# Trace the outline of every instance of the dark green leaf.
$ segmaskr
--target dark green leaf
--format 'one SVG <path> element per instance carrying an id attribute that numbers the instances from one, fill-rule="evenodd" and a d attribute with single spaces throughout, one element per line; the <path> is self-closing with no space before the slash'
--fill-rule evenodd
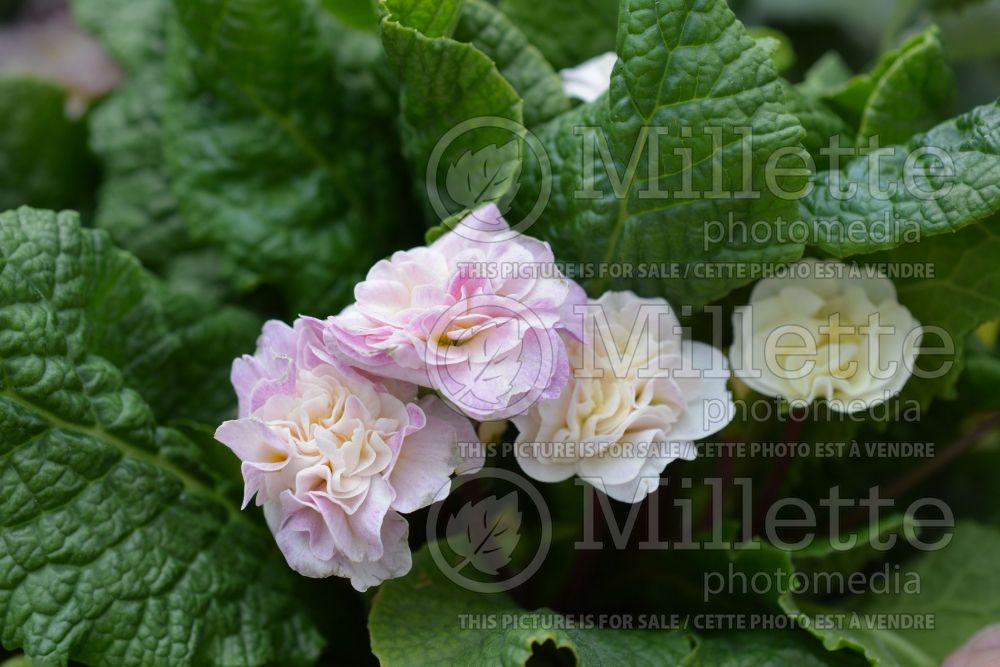
<path id="1" fill-rule="evenodd" d="M 64 91 L 56 85 L 25 75 L 0 73 L 0 210 L 26 205 L 54 208 L 79 208 L 90 205 L 91 191 L 97 180 L 96 166 L 87 148 L 86 123 L 66 117 L 66 97 Z"/>
<path id="2" fill-rule="evenodd" d="M 38 664 L 65 664 L 69 658 L 93 665 L 309 664 L 318 655 L 322 641 L 294 597 L 295 580 L 266 531 L 240 512 L 232 498 L 217 489 L 215 476 L 194 444 L 178 431 L 158 428 L 150 408 L 125 381 L 113 358 L 125 356 L 151 326 L 149 285 L 136 260 L 110 246 L 105 234 L 81 229 L 73 213 L 57 214 L 25 209 L 0 215 L 0 472 L 2 479 L 0 562 L 0 639 L 6 647 L 21 648 Z"/>
<path id="3" fill-rule="evenodd" d="M 644 294 L 659 294 L 686 304 L 710 301 L 753 279 L 750 273 L 741 274 L 738 269 L 793 260 L 801 256 L 802 246 L 776 234 L 763 233 L 764 243 L 733 231 L 741 224 L 774 231 L 779 218 L 796 219 L 798 206 L 790 194 L 783 197 L 765 183 L 765 162 L 780 150 L 773 166 L 804 169 L 803 128 L 786 110 L 784 90 L 766 50 L 758 44 L 721 0 L 693 4 L 685 1 L 625 0 L 622 4 L 618 45 L 618 59 L 608 96 L 570 111 L 537 130 L 553 168 L 553 191 L 543 216 L 529 232 L 551 241 L 560 260 L 587 263 L 595 273 L 585 284 L 591 292 L 630 288 Z M 544 188 L 545 172 L 527 168 L 518 200 L 529 204 Z M 800 188 L 805 179 L 780 177 L 775 180 L 788 194 Z M 633 267 L 632 277 L 617 278 L 609 269 L 622 265 Z M 655 276 L 643 277 L 639 272 L 646 263 L 660 270 Z M 678 275 L 664 275 L 663 262 L 679 267 Z M 656 162 L 648 158 L 648 142 L 657 144 Z M 719 226 L 721 240 L 708 238 L 708 228 Z M 744 189 L 758 193 L 759 197 L 738 196 Z M 609 156 L 599 150 L 605 139 Z M 691 272 L 709 264 L 706 273 Z"/>

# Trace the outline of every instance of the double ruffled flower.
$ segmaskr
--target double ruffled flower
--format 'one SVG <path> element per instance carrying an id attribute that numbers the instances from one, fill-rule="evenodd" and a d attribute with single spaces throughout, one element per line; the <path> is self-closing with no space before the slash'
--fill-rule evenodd
<path id="1" fill-rule="evenodd" d="M 231 377 L 239 399 L 239 419 L 222 423 L 215 436 L 241 459 L 245 486 L 244 507 L 255 497 L 291 568 L 310 577 L 340 576 L 350 578 L 354 587 L 361 591 L 386 579 L 403 575 L 410 569 L 411 558 L 407 542 L 408 525 L 402 515 L 446 497 L 451 474 L 481 468 L 482 460 L 461 460 L 457 444 L 476 442 L 472 424 L 432 395 L 417 400 L 417 387 L 403 382 L 380 382 L 330 356 L 322 343 L 323 325 L 314 319 L 300 318 L 293 327 L 274 321 L 266 323 L 255 355 L 235 360 Z"/>
<path id="2" fill-rule="evenodd" d="M 765 279 L 754 286 L 749 305 L 737 308 L 734 314 L 734 340 L 730 353 L 735 373 L 751 388 L 766 395 L 782 397 L 799 406 L 823 398 L 832 410 L 847 413 L 865 410 L 899 393 L 912 373 L 919 348 L 921 328 L 908 309 L 899 303 L 894 285 L 888 278 L 878 275 L 861 277 L 852 275 L 850 267 L 840 262 L 807 258 L 792 266 L 788 276 Z"/>
<path id="3" fill-rule="evenodd" d="M 572 340 L 582 336 L 572 312 L 587 299 L 580 287 L 557 271 L 550 245 L 523 235 L 512 236 L 497 207 L 490 205 L 479 210 L 428 247 L 398 252 L 375 265 L 355 291 L 356 303 L 326 322 L 327 348 L 348 363 L 378 375 L 433 388 L 465 414 L 480 421 L 505 419 L 521 412 L 536 399 L 557 398 L 568 380 L 569 368 L 562 333 Z"/>
<path id="4" fill-rule="evenodd" d="M 629 292 L 609 292 L 590 304 L 586 343 L 567 340 L 573 375 L 560 397 L 537 402 L 527 413 L 512 419 L 519 432 L 516 449 L 518 462 L 528 475 L 540 481 L 557 482 L 577 475 L 620 502 L 638 502 L 657 489 L 660 474 L 671 461 L 696 457 L 694 441 L 716 433 L 731 420 L 735 409 L 726 385 L 729 375 L 727 362 L 720 351 L 701 342 L 682 341 L 678 322 L 664 299 L 643 299 Z"/>

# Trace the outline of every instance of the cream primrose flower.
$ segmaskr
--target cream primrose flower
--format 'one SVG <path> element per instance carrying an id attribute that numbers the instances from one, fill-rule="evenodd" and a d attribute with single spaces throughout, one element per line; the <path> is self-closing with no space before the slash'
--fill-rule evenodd
<path id="1" fill-rule="evenodd" d="M 255 495 L 279 546 L 291 568 L 309 577 L 348 576 L 355 588 L 362 591 L 386 579 L 407 574 L 412 563 L 407 541 L 408 525 L 402 515 L 446 497 L 452 472 L 471 472 L 482 466 L 482 460 L 461 460 L 457 443 L 476 441 L 472 424 L 431 395 L 417 401 L 415 386 L 396 381 L 379 382 L 327 355 L 321 342 L 322 323 L 301 317 L 292 328 L 276 320 L 266 323 L 255 355 L 234 360 L 232 379 L 239 398 L 239 419 L 223 423 L 215 436 L 241 459 L 245 485 L 244 508 Z"/>
<path id="2" fill-rule="evenodd" d="M 638 502 L 657 489 L 660 473 L 674 459 L 692 460 L 696 455 L 695 441 L 719 431 L 732 419 L 735 407 L 726 385 L 730 373 L 723 353 L 706 344 L 681 340 L 679 323 L 665 299 L 641 298 L 630 292 L 608 292 L 587 307 L 584 343 L 566 338 L 573 374 L 559 398 L 538 401 L 527 412 L 512 419 L 519 431 L 514 451 L 524 472 L 538 481 L 559 482 L 575 474 L 616 500 Z"/>
<path id="3" fill-rule="evenodd" d="M 588 103 L 596 100 L 609 89 L 612 71 L 617 59 L 616 52 L 607 52 L 586 61 L 574 67 L 563 69 L 559 71 L 565 93 L 568 97 L 575 98 Z"/>
<path id="4" fill-rule="evenodd" d="M 733 315 L 734 341 L 729 355 L 736 375 L 757 392 L 784 398 L 798 406 L 823 398 L 834 411 L 848 413 L 867 409 L 899 393 L 910 376 L 919 348 L 920 325 L 899 301 L 893 283 L 885 277 L 860 277 L 842 262 L 806 258 L 791 267 L 787 277 L 764 279 L 754 286 L 749 305 L 737 308 Z"/>

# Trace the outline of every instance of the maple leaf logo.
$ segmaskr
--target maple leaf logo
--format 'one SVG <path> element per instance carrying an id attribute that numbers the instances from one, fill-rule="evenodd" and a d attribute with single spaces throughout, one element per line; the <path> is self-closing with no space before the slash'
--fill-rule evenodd
<path id="1" fill-rule="evenodd" d="M 464 397 L 473 396 L 477 402 L 498 406 L 506 405 L 510 392 L 513 388 L 513 381 L 505 392 L 487 397 L 481 396 L 475 391 L 486 383 L 492 383 L 504 376 L 513 378 L 518 376 L 523 365 L 523 348 L 519 346 L 517 359 L 500 371 L 500 362 L 504 348 L 499 339 L 505 338 L 508 334 L 520 337 L 522 333 L 519 319 L 515 317 L 498 323 L 488 331 L 483 328 L 473 328 L 466 331 L 455 343 L 456 347 L 461 347 L 465 356 L 463 363 L 466 374 L 461 380 L 462 390 L 453 396 L 453 400 L 460 403 Z M 458 381 L 452 373 L 452 380 Z"/>
<path id="2" fill-rule="evenodd" d="M 474 209 L 488 202 L 497 202 L 502 213 L 506 213 L 515 194 L 519 188 L 517 181 L 521 170 L 520 163 L 517 159 L 519 148 L 517 139 L 502 145 L 491 144 L 477 151 L 468 150 L 460 156 L 458 160 L 449 167 L 446 179 L 446 188 L 449 195 L 456 203 L 468 209 Z"/>
<path id="3" fill-rule="evenodd" d="M 452 550 L 464 558 L 453 570 L 458 572 L 471 563 L 475 569 L 485 574 L 497 575 L 500 569 L 510 563 L 513 552 L 520 540 L 520 529 L 522 514 L 518 506 L 517 492 L 513 491 L 502 498 L 491 496 L 477 502 L 469 501 L 447 523 L 447 541 Z"/>

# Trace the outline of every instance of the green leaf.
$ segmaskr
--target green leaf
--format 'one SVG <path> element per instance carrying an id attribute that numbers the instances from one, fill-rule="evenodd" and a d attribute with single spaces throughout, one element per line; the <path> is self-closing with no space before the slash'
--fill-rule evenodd
<path id="1" fill-rule="evenodd" d="M 840 146 L 853 146 L 854 130 L 846 121 L 823 101 L 802 92 L 802 88 L 785 85 L 786 102 L 790 110 L 799 120 L 806 132 L 802 144 L 812 157 L 819 170 L 829 169 L 830 155 L 824 155 L 821 150 L 830 146 L 831 138 L 839 137 Z"/>
<path id="2" fill-rule="evenodd" d="M 268 532 L 238 510 L 238 501 L 217 489 L 214 474 L 191 441 L 178 431 L 157 427 L 150 408 L 125 381 L 110 352 L 123 356 L 134 345 L 129 336 L 146 328 L 150 301 L 138 262 L 110 245 L 104 233 L 81 229 L 75 215 L 22 209 L 0 215 L 0 475 L 2 479 L 0 562 L 0 639 L 5 647 L 20 648 L 37 664 L 64 664 L 71 659 L 94 665 L 308 664 L 318 656 L 322 641 L 297 602 L 294 577 L 278 553 Z"/>
<path id="3" fill-rule="evenodd" d="M 829 97 L 844 86 L 851 78 L 852 74 L 850 68 L 840 55 L 835 51 L 828 51 L 809 67 L 802 82 L 797 87 L 800 92 L 811 98 Z"/>
<path id="4" fill-rule="evenodd" d="M 791 39 L 788 35 L 774 28 L 757 26 L 748 29 L 750 35 L 769 51 L 776 70 L 781 73 L 791 68 L 796 63 L 796 57 Z"/>
<path id="5" fill-rule="evenodd" d="M 491 166 L 491 182 L 512 184 L 520 165 L 520 139 L 523 133 L 522 103 L 518 94 L 489 57 L 472 44 L 460 42 L 449 36 L 459 20 L 463 3 L 457 0 L 383 0 L 381 28 L 383 46 L 402 84 L 402 126 L 405 152 L 416 176 L 420 196 L 430 204 L 437 223 L 467 208 L 459 201 L 468 193 L 464 187 L 454 194 L 449 191 L 447 173 L 467 154 L 477 154 L 487 148 L 492 155 L 504 155 L 506 162 Z M 499 148 L 508 145 L 517 140 L 518 153 L 516 157 L 501 152 Z M 477 18 L 485 15 L 485 10 L 471 17 L 465 28 L 472 29 Z M 484 35 L 485 43 L 498 46 L 494 37 Z M 503 187 L 489 192 L 493 197 L 504 194 Z M 477 119 L 487 118 L 484 125 L 476 126 Z"/>
<path id="6" fill-rule="evenodd" d="M 994 566 L 993 556 L 1000 547 L 1000 531 L 965 521 L 957 525 L 953 538 L 945 547 L 921 556 L 908 569 L 920 578 L 920 593 L 889 591 L 880 595 L 874 595 L 863 605 L 838 605 L 842 627 L 812 627 L 811 631 L 831 650 L 850 648 L 863 652 L 871 664 L 880 667 L 933 667 L 980 629 L 1000 620 L 1000 579 Z M 866 614 L 888 614 L 900 616 L 932 616 L 934 620 L 933 628 L 891 629 L 872 627 Z M 798 613 L 793 603 L 787 600 L 783 603 L 792 615 Z"/>
<path id="7" fill-rule="evenodd" d="M 395 193 L 395 139 L 389 131 L 393 103 L 381 74 L 381 55 L 376 37 L 339 26 L 308 0 L 273 3 L 260 0 L 236 0 L 222 4 L 205 0 L 182 0 L 176 4 L 179 20 L 170 29 L 168 67 L 169 96 L 164 121 L 166 154 L 173 188 L 193 238 L 220 248 L 236 285 L 247 290 L 261 284 L 277 285 L 289 301 L 289 310 L 324 315 L 336 311 L 351 298 L 353 286 L 389 247 L 392 227 L 404 202 Z"/>
<path id="8" fill-rule="evenodd" d="M 1000 248 L 1000 217 L 985 222 L 970 225 L 958 233 L 938 236 L 864 258 L 871 263 L 885 267 L 889 275 L 906 276 L 906 271 L 916 269 L 924 274 L 896 278 L 894 282 L 901 303 L 908 308 L 922 325 L 942 327 L 955 345 L 956 353 L 952 355 L 937 353 L 933 358 L 922 356 L 917 365 L 928 373 L 952 369 L 946 375 L 932 378 L 911 378 L 906 387 L 907 392 L 923 402 L 936 395 L 950 395 L 959 374 L 962 349 L 966 336 L 982 323 L 1000 317 L 1000 267 L 996 261 Z M 941 346 L 941 336 L 929 333 L 923 346 L 936 348 Z"/>
<path id="9" fill-rule="evenodd" d="M 962 62 L 988 59 L 1000 53 L 1000 42 L 995 38 L 1000 25 L 1000 5 L 996 2 L 978 2 L 971 0 L 957 3 L 956 12 L 942 8 L 933 14 L 933 20 L 941 28 L 942 40 L 952 62 Z M 989 63 L 982 64 L 989 68 Z"/>
<path id="10" fill-rule="evenodd" d="M 641 666 L 676 665 L 692 652 L 692 637 L 680 632 L 648 630 L 611 630 L 565 625 L 555 612 L 545 609 L 530 612 L 522 610 L 504 594 L 485 595 L 468 591 L 451 582 L 437 567 L 425 547 L 413 556 L 413 569 L 406 577 L 387 582 L 381 586 L 373 602 L 369 622 L 373 651 L 385 667 L 437 664 L 497 664 L 510 667 L 524 665 L 541 646 L 551 641 L 557 649 L 570 650 L 579 665 L 627 664 Z M 493 617 L 498 627 L 490 628 L 485 625 Z M 463 628 L 461 624 L 464 617 L 470 625 Z M 504 617 L 510 620 L 501 626 Z M 471 623 L 485 623 L 478 627 Z"/>
<path id="11" fill-rule="evenodd" d="M 841 170 L 820 172 L 815 176 L 813 189 L 802 201 L 803 215 L 813 230 L 812 244 L 837 257 L 888 249 L 904 243 L 958 230 L 967 225 L 987 219 L 1000 209 L 1000 106 L 996 103 L 977 108 L 911 139 L 906 145 L 882 148 L 876 161 L 872 156 L 858 157 L 841 166 Z M 876 182 L 884 192 L 877 192 L 868 185 Z"/>
<path id="12" fill-rule="evenodd" d="M 856 143 L 867 143 L 870 138 L 879 136 L 879 145 L 901 144 L 918 132 L 925 131 L 948 117 L 952 109 L 955 92 L 954 75 L 942 48 L 939 31 L 934 25 L 908 40 L 898 49 L 884 55 L 872 71 L 853 78 L 830 96 L 831 103 L 858 127 Z"/>
<path id="13" fill-rule="evenodd" d="M 547 0 L 543 3 L 527 0 L 500 0 L 498 6 L 556 68 L 567 68 L 575 66 L 593 57 L 615 49 L 618 4 L 617 0 Z"/>
<path id="14" fill-rule="evenodd" d="M 95 221 L 97 226 L 108 231 L 117 244 L 135 254 L 149 268 L 160 269 L 180 253 L 193 247 L 185 222 L 180 214 L 164 161 L 162 143 L 162 116 L 166 93 L 161 66 L 152 65 L 141 69 L 93 113 L 91 124 L 93 150 L 102 158 L 105 171 Z"/>
<path id="15" fill-rule="evenodd" d="M 162 117 L 167 96 L 164 61 L 165 55 L 166 23 L 173 9 L 166 0 L 73 0 L 74 14 L 83 27 L 100 39 L 102 44 L 128 72 L 128 79 L 94 110 L 91 116 L 91 147 L 103 162 L 103 179 L 98 195 L 95 225 L 108 231 L 115 243 L 133 253 L 150 269 L 165 275 L 171 264 L 182 260 L 195 248 L 172 190 L 163 152 Z"/>
<path id="16" fill-rule="evenodd" d="M 372 0 L 320 0 L 322 7 L 331 14 L 348 26 L 357 29 L 373 32 L 377 29 L 377 17 Z"/>
<path id="17" fill-rule="evenodd" d="M 503 76 L 523 99 L 523 119 L 526 126 L 533 127 L 552 118 L 569 109 L 571 103 L 564 93 L 561 80 L 544 57 L 510 21 L 500 11 L 484 0 L 466 0 L 453 34 L 456 40 L 470 43 L 491 58 Z"/>
<path id="18" fill-rule="evenodd" d="M 25 75 L 0 73 L 0 210 L 26 205 L 56 208 L 74 208 L 89 207 L 91 192 L 95 184 L 95 169 L 87 147 L 86 123 L 66 117 L 66 93 L 56 85 Z"/>
<path id="19" fill-rule="evenodd" d="M 97 37 L 105 48 L 130 74 L 156 61 L 162 60 L 165 36 L 164 23 L 170 3 L 164 0 L 72 0 L 70 4 L 74 17 L 83 29 Z"/>
<path id="20" fill-rule="evenodd" d="M 214 424 L 235 417 L 235 402 L 230 381 L 231 360 L 243 353 L 252 353 L 262 323 L 257 316 L 236 307 L 222 307 L 203 296 L 157 285 L 154 280 L 147 280 L 151 285 L 147 290 L 157 297 L 161 324 L 156 332 L 151 331 L 146 350 L 138 349 L 119 363 L 129 385 L 137 389 L 152 406 L 158 419 L 166 420 L 178 415 L 191 420 Z"/>
<path id="21" fill-rule="evenodd" d="M 540 128 L 537 132 L 553 166 L 553 192 L 542 217 L 529 231 L 551 242 L 560 260 L 590 264 L 596 275 L 584 285 L 595 295 L 607 289 L 633 289 L 643 294 L 659 294 L 686 304 L 708 302 L 753 279 L 752 275 L 730 270 L 735 267 L 797 260 L 803 246 L 768 233 L 766 243 L 742 237 L 732 229 L 742 223 L 774 231 L 777 220 L 797 218 L 797 204 L 791 197 L 783 198 L 765 184 L 764 162 L 780 149 L 775 165 L 803 169 L 805 154 L 799 144 L 805 133 L 797 119 L 786 111 L 784 91 L 766 49 L 758 44 L 721 0 L 705 2 L 625 0 L 621 9 L 617 62 L 608 96 L 578 107 Z M 544 188 L 545 173 L 526 166 L 518 204 L 527 208 Z M 641 265 L 667 262 L 680 268 L 677 275 L 640 276 Z M 597 270 L 608 265 L 632 266 L 632 278 Z M 804 183 L 800 177 L 775 179 L 790 194 Z M 655 142 L 658 150 L 652 173 L 647 144 Z M 719 225 L 722 241 L 707 238 L 707 230 Z M 688 271 L 714 263 L 704 275 Z M 759 193 L 759 197 L 738 196 L 744 189 Z"/>
<path id="22" fill-rule="evenodd" d="M 804 633 L 794 631 L 767 630 L 763 631 L 740 631 L 712 636 L 701 641 L 694 655 L 684 663 L 685 667 L 752 667 L 793 665 L 800 667 L 855 666 L 865 662 L 845 652 L 832 653 L 825 650 L 821 645 Z"/>

